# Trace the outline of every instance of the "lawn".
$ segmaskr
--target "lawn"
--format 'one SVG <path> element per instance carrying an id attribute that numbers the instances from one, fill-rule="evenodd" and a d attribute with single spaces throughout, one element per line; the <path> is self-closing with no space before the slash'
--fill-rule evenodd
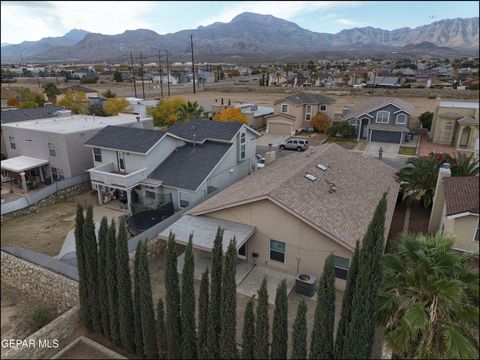
<path id="1" fill-rule="evenodd" d="M 399 154 L 404 155 L 416 155 L 416 149 L 417 148 L 413 147 L 400 146 L 399 153 Z"/>
<path id="2" fill-rule="evenodd" d="M 350 150 L 354 148 L 357 144 L 357 141 L 352 139 L 348 139 L 338 138 L 328 137 L 325 143 L 335 143 L 345 148 Z"/>

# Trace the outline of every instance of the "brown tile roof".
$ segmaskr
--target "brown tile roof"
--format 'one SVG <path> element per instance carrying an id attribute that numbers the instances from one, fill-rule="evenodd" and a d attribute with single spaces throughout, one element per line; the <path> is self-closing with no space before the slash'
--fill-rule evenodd
<path id="1" fill-rule="evenodd" d="M 478 176 L 470 176 L 466 177 L 452 177 L 444 178 L 444 184 L 446 204 L 446 216 L 467 212 L 479 214 L 479 188 L 480 184 Z"/>
<path id="2" fill-rule="evenodd" d="M 350 108 L 342 118 L 347 119 L 353 117 L 357 117 L 369 112 L 374 109 L 378 108 L 382 106 L 390 103 L 395 105 L 409 112 L 410 114 L 413 113 L 413 106 L 403 100 L 397 98 L 379 97 L 376 98 L 371 98 L 363 101 L 350 107 Z"/>
<path id="3" fill-rule="evenodd" d="M 278 204 L 300 218 L 307 223 L 323 232 L 347 248 L 353 249 L 357 240 L 361 240 L 366 231 L 375 209 L 384 192 L 390 189 L 388 196 L 388 208 L 386 216 L 386 234 L 388 233 L 400 185 L 394 181 L 395 169 L 369 156 L 351 152 L 335 144 L 326 144 L 315 147 L 314 152 L 296 153 L 280 158 L 273 163 L 236 183 L 190 210 L 190 214 L 203 214 L 257 200 L 268 199 Z M 307 172 L 318 178 L 313 182 L 304 177 Z M 328 182 L 335 183 L 336 191 L 331 194 Z M 329 167 L 325 172 L 316 167 L 320 163 Z"/>

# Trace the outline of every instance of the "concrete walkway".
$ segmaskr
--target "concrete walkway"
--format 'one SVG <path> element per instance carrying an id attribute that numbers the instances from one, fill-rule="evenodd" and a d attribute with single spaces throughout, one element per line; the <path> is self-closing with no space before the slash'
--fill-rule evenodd
<path id="1" fill-rule="evenodd" d="M 269 134 L 264 134 L 264 135 L 256 139 L 256 145 L 259 146 L 263 146 L 268 147 L 268 144 L 272 144 L 274 148 L 279 146 L 277 145 L 283 140 L 291 136 L 287 135 L 283 135 Z"/>

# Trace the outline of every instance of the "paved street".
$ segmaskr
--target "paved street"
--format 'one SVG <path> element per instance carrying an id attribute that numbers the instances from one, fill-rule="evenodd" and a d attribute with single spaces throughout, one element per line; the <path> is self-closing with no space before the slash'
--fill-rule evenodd
<path id="1" fill-rule="evenodd" d="M 364 151 L 364 153 L 372 156 L 377 156 L 378 158 L 378 152 L 380 148 L 381 146 L 383 150 L 383 157 L 386 158 L 395 158 L 397 157 L 399 152 L 400 144 L 387 143 L 379 142 L 369 142 L 366 147 Z"/>

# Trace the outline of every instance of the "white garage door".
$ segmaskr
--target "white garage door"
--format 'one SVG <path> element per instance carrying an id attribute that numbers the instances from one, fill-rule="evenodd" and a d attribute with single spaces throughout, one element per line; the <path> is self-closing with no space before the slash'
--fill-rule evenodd
<path id="1" fill-rule="evenodd" d="M 284 135 L 291 135 L 292 133 L 292 125 L 288 123 L 277 123 L 269 122 L 269 131 L 267 131 L 271 134 Z"/>

